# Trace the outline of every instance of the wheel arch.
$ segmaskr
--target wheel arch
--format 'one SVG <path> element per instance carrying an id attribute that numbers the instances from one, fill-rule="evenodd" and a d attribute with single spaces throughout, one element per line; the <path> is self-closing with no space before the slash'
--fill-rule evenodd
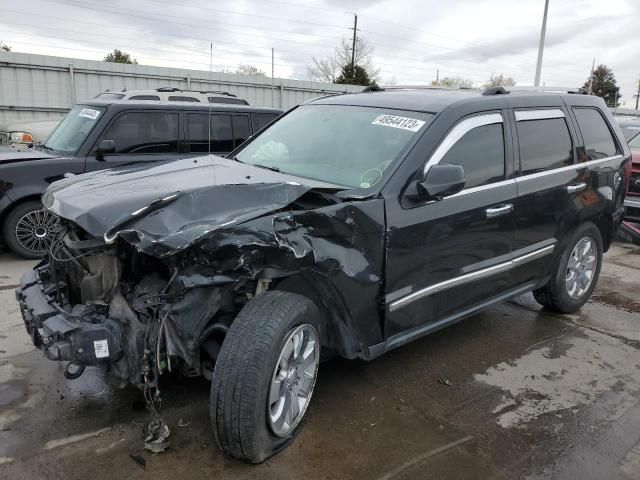
<path id="1" fill-rule="evenodd" d="M 279 281 L 273 288 L 274 289 L 302 295 L 310 299 L 316 306 L 320 313 L 320 339 L 323 350 L 329 350 L 330 354 L 336 354 L 344 358 L 354 359 L 358 357 L 358 353 L 364 349 L 364 343 L 356 323 L 345 299 L 333 282 L 320 275 L 308 274 L 295 274 Z"/>

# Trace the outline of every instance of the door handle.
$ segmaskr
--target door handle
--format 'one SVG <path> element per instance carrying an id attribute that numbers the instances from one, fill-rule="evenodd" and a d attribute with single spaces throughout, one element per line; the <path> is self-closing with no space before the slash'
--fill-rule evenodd
<path id="1" fill-rule="evenodd" d="M 575 193 L 580 192 L 586 189 L 587 185 L 585 182 L 579 182 L 581 183 L 567 185 L 567 192 L 570 193 Z"/>
<path id="2" fill-rule="evenodd" d="M 507 214 L 513 211 L 513 204 L 504 204 L 502 205 L 495 206 L 486 209 L 486 218 L 493 218 Z"/>

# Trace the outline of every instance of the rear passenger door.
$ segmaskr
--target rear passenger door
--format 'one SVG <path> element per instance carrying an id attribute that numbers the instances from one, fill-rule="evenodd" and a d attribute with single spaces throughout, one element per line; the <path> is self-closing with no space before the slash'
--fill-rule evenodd
<path id="1" fill-rule="evenodd" d="M 512 273 L 517 284 L 532 283 L 552 273 L 554 264 L 553 260 L 562 250 L 566 233 L 574 227 L 577 219 L 575 199 L 590 188 L 587 170 L 576 168 L 576 140 L 575 130 L 562 105 L 539 108 L 517 108 L 512 111 L 517 150 L 519 154 L 518 173 L 516 178 L 518 193 L 515 209 L 514 267 Z"/>
<path id="2" fill-rule="evenodd" d="M 186 130 L 185 153 L 194 154 L 206 154 L 210 153 L 223 156 L 229 153 L 249 138 L 251 134 L 249 114 L 214 113 L 210 115 L 206 113 L 193 113 L 189 112 L 186 116 Z"/>
<path id="3" fill-rule="evenodd" d="M 175 111 L 126 111 L 117 115 L 112 119 L 98 139 L 86 159 L 86 170 L 89 171 L 109 168 L 136 161 L 158 161 L 176 159 L 179 155 L 179 113 Z M 98 154 L 97 148 L 103 140 L 110 140 L 114 142 L 115 149 L 112 153 Z"/>

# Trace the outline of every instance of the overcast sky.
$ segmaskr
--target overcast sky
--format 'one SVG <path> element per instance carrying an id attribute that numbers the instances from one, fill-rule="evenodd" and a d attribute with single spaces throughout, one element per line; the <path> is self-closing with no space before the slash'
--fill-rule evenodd
<path id="1" fill-rule="evenodd" d="M 478 84 L 485 82 L 493 72 L 513 77 L 519 86 L 533 83 L 544 0 L 236 0 L 232 1 L 179 0 L 0 0 L 0 39 L 15 51 L 100 60 L 113 47 L 130 52 L 141 64 L 208 70 L 209 42 L 214 42 L 214 70 L 233 69 L 240 63 L 252 64 L 271 74 L 271 47 L 275 48 L 275 77 L 307 79 L 306 69 L 314 55 L 320 57 L 330 53 L 342 37 L 350 37 L 354 13 L 358 14 L 359 35 L 366 37 L 375 48 L 374 63 L 381 68 L 380 83 L 393 79 L 399 84 L 431 83 L 439 68 L 441 76 L 462 76 Z M 581 86 L 588 76 L 593 58 L 613 68 L 627 106 L 631 106 L 640 73 L 640 0 L 550 0 L 547 38 L 542 71 L 542 82 L 547 85 Z"/>

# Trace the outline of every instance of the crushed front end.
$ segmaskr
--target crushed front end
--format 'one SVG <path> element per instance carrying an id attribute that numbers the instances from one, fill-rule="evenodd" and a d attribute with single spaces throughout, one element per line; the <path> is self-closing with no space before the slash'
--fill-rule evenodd
<path id="1" fill-rule="evenodd" d="M 219 263 L 212 257 L 210 265 L 203 261 L 196 267 L 191 266 L 186 257 L 180 255 L 159 259 L 139 251 L 122 240 L 110 245 L 89 236 L 72 223 L 63 221 L 64 234 L 51 250 L 48 258 L 23 276 L 16 293 L 26 328 L 34 343 L 49 359 L 68 362 L 66 377 L 77 378 L 87 366 L 101 367 L 117 385 L 124 386 L 130 383 L 139 387 L 157 387 L 158 378 L 163 371 L 177 370 L 187 376 L 210 375 L 217 352 L 235 312 L 247 297 L 244 285 L 238 278 L 217 274 Z"/>

